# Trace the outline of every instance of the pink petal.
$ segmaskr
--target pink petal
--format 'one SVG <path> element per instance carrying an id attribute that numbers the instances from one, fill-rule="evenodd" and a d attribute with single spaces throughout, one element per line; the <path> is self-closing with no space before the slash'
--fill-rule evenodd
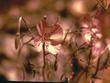
<path id="1" fill-rule="evenodd" d="M 42 23 L 40 21 L 36 26 L 37 30 L 39 35 L 42 36 L 42 32 L 43 28 L 41 27 Z"/>
<path id="2" fill-rule="evenodd" d="M 35 46 L 39 46 L 41 42 L 41 37 L 40 36 L 36 36 L 34 40 L 34 42 Z"/>
<path id="3" fill-rule="evenodd" d="M 39 35 L 42 36 L 45 30 L 45 27 L 47 27 L 46 19 L 43 19 L 43 20 L 39 22 L 36 26 L 36 28 L 38 32 Z"/>
<path id="4" fill-rule="evenodd" d="M 34 39 L 34 42 L 36 42 L 40 41 L 41 37 L 40 36 L 36 36 Z"/>
<path id="5" fill-rule="evenodd" d="M 52 28 L 49 34 L 52 35 L 59 34 L 63 34 L 63 31 L 60 25 L 58 24 L 56 24 L 51 27 Z"/>

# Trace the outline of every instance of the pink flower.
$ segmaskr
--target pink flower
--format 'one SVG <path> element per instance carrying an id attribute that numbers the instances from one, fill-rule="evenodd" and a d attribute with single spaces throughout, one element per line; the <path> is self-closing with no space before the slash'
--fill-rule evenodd
<path id="1" fill-rule="evenodd" d="M 60 41 L 57 41 L 53 39 L 50 39 L 51 36 L 56 34 L 61 35 L 63 35 L 63 31 L 60 25 L 56 22 L 55 24 L 51 25 L 48 24 L 46 20 L 48 18 L 44 17 L 36 26 L 36 27 L 38 34 L 34 39 L 35 44 L 36 43 L 40 42 L 39 41 L 43 43 L 43 42 L 47 43 L 45 42 L 51 42 L 52 45 L 57 45 L 61 43 Z"/>

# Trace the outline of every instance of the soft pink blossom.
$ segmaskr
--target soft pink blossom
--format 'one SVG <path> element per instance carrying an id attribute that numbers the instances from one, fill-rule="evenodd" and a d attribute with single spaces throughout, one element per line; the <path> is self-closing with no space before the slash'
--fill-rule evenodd
<path id="1" fill-rule="evenodd" d="M 53 39 L 50 39 L 51 36 L 57 34 L 59 35 L 63 35 L 63 31 L 60 25 L 56 22 L 55 24 L 51 25 L 48 24 L 46 20 L 48 18 L 44 17 L 39 23 L 37 23 L 36 27 L 38 34 L 34 39 L 34 42 L 37 43 L 40 41 L 41 42 L 45 42 L 45 43 L 49 42 L 53 45 L 57 45 L 61 43 L 61 41 L 57 41 Z"/>

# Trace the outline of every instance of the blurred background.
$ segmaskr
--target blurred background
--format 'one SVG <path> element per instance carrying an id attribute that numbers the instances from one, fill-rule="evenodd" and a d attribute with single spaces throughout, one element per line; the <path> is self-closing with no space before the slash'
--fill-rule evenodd
<path id="1" fill-rule="evenodd" d="M 42 18 L 45 15 L 49 16 L 49 23 L 51 24 L 55 23 L 56 17 L 60 17 L 59 23 L 63 29 L 64 35 L 63 33 L 63 38 L 68 29 L 72 30 L 77 29 L 81 26 L 80 25 L 82 18 L 86 15 L 88 15 L 94 13 L 96 9 L 97 1 L 98 0 L 0 0 L 0 76 L 0 80 L 16 80 L 18 81 L 22 80 L 22 69 L 20 65 L 23 63 L 24 57 L 27 58 L 25 57 L 31 58 L 32 62 L 36 64 L 36 66 L 42 63 L 39 62 L 41 56 L 38 55 L 40 55 L 38 51 L 35 50 L 37 49 L 33 49 L 25 46 L 22 52 L 22 56 L 19 60 L 20 63 L 18 65 L 16 60 L 17 56 L 17 52 L 15 48 L 14 42 L 16 31 L 17 33 L 18 20 L 20 16 L 23 16 L 27 23 L 29 27 L 35 27 L 37 22 L 39 22 Z M 58 82 L 61 75 L 65 70 L 64 65 L 66 58 L 69 54 L 67 49 L 64 54 L 62 53 L 61 52 L 61 56 L 59 56 L 59 68 L 57 72 L 56 71 L 57 76 L 56 74 L 53 78 L 49 78 L 51 79 Z M 42 79 L 39 73 L 39 69 L 38 71 L 38 76 L 35 78 L 30 78 L 30 77 L 26 75 L 26 80 L 35 81 L 41 81 Z M 23 27 L 21 28 L 21 32 L 27 32 L 27 28 Z M 69 50 L 69 51 L 71 55 L 71 50 Z M 109 82 L 103 82 L 105 83 L 109 83 L 110 81 Z M 103 83 L 101 82 L 96 82 L 99 83 Z M 54 75 L 54 73 L 51 74 Z M 110 80 L 110 78 L 108 78 L 109 80 Z M 110 71 L 108 71 L 109 72 L 110 74 Z M 53 51 L 52 53 L 54 53 Z M 52 72 L 51 70 L 50 72 Z M 60 71 L 60 75 L 59 73 Z M 108 35 L 107 36 L 108 38 Z M 108 77 L 108 74 L 107 75 Z M 58 76 L 60 77 L 57 77 Z"/>

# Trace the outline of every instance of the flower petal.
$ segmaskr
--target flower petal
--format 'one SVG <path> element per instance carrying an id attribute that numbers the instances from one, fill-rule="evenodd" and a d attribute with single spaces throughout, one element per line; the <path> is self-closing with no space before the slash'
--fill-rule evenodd
<path id="1" fill-rule="evenodd" d="M 51 43 L 51 45 L 55 46 L 62 43 L 62 41 L 58 41 L 51 39 L 49 39 Z"/>
<path id="2" fill-rule="evenodd" d="M 54 26 L 53 24 L 53 28 L 52 26 L 53 30 L 51 30 L 50 35 L 61 34 L 63 34 L 63 31 L 60 25 L 59 24 L 55 24 Z"/>
<path id="3" fill-rule="evenodd" d="M 35 46 L 39 46 L 41 42 L 41 37 L 40 36 L 36 36 L 34 40 L 34 44 Z"/>
<path id="4" fill-rule="evenodd" d="M 41 20 L 36 26 L 36 30 L 37 29 L 39 35 L 42 36 L 44 32 L 46 27 L 47 27 L 47 24 L 46 19 Z"/>
<path id="5" fill-rule="evenodd" d="M 40 36 L 36 36 L 34 39 L 34 41 L 35 43 L 39 41 L 40 41 L 41 37 Z"/>

